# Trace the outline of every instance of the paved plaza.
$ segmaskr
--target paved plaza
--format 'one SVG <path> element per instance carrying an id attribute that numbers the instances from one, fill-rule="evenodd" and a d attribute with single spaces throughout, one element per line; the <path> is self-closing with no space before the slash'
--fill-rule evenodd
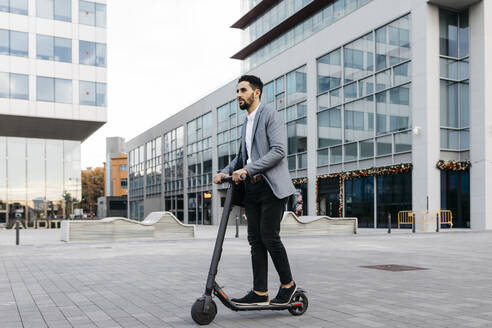
<path id="1" fill-rule="evenodd" d="M 295 317 L 286 312 L 232 312 L 218 302 L 218 314 L 210 327 L 492 327 L 492 232 L 483 232 L 401 233 L 387 235 L 381 229 L 375 232 L 362 230 L 358 236 L 308 236 L 283 238 L 297 284 L 307 290 L 310 304 L 305 316 Z M 127 328 L 196 327 L 190 316 L 191 304 L 202 294 L 214 244 L 213 231 L 201 234 L 201 238 L 176 241 L 149 241 L 106 243 L 58 243 L 59 231 L 21 231 L 22 246 L 13 246 L 13 231 L 2 230 L 0 234 L 0 328 L 123 327 Z M 217 280 L 231 296 L 240 296 L 251 288 L 251 272 L 249 250 L 243 228 L 237 240 L 230 234 L 226 240 Z M 428 270 L 392 272 L 361 267 L 391 264 L 420 267 Z M 279 280 L 270 262 L 270 288 L 272 294 L 276 293 Z"/>

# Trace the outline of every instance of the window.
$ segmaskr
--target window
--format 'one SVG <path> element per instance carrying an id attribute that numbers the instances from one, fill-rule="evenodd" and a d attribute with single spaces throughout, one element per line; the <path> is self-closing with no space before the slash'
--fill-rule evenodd
<path id="1" fill-rule="evenodd" d="M 340 86 L 341 80 L 342 69 L 341 60 L 341 51 L 342 50 L 338 49 L 318 59 L 318 94 L 334 88 Z"/>
<path id="2" fill-rule="evenodd" d="M 49 60 L 53 60 L 63 62 L 72 62 L 72 40 L 67 38 L 63 38 L 46 35 L 41 35 L 37 34 L 37 58 L 42 59 Z"/>
<path id="3" fill-rule="evenodd" d="M 68 22 L 72 22 L 71 13 L 71 0 L 37 0 L 36 3 L 37 13 L 37 17 Z"/>
<path id="4" fill-rule="evenodd" d="M 106 67 L 106 57 L 107 59 L 106 52 L 106 44 L 96 43 L 96 60 L 95 65 L 101 67 Z"/>
<path id="5" fill-rule="evenodd" d="M 0 0 L 0 11 L 9 12 L 14 14 L 27 15 L 28 15 L 28 0 Z"/>
<path id="6" fill-rule="evenodd" d="M 218 120 L 217 125 L 218 131 L 217 135 L 218 155 L 218 168 L 223 169 L 237 154 L 238 149 L 241 136 L 241 131 L 247 112 L 246 110 L 241 110 L 239 109 L 237 100 L 233 100 L 221 106 L 217 110 Z"/>
<path id="7" fill-rule="evenodd" d="M 461 151 L 469 149 L 469 99 L 470 95 L 469 88 L 469 51 L 468 10 L 459 13 L 447 11 L 441 8 L 439 12 L 440 30 L 440 103 L 441 149 Z"/>
<path id="8" fill-rule="evenodd" d="M 0 30 L 0 55 L 10 55 L 10 32 L 9 30 L 1 29 Z"/>
<path id="9" fill-rule="evenodd" d="M 127 171 L 127 165 L 125 164 L 121 164 L 119 169 L 121 170 L 119 171 Z"/>
<path id="10" fill-rule="evenodd" d="M 79 23 L 81 24 L 94 26 L 95 24 L 95 2 L 79 1 Z"/>
<path id="11" fill-rule="evenodd" d="M 377 105 L 376 103 L 377 112 L 376 125 L 378 135 L 390 132 L 409 129 L 411 125 L 410 88 L 409 84 L 376 94 Z"/>
<path id="12" fill-rule="evenodd" d="M 96 106 L 101 107 L 107 107 L 106 96 L 106 84 L 102 83 L 86 81 L 80 81 L 79 86 L 79 93 L 80 105 Z"/>
<path id="13" fill-rule="evenodd" d="M 364 77 L 372 73 L 373 71 L 373 49 L 374 47 L 373 36 L 372 32 L 365 36 L 344 46 L 344 82 L 349 83 Z"/>
<path id="14" fill-rule="evenodd" d="M 353 102 L 346 104 L 344 113 L 345 129 L 345 142 L 351 142 L 372 137 L 374 134 L 374 107 L 373 96 L 369 96 L 369 97 Z"/>
<path id="15" fill-rule="evenodd" d="M 212 140 L 212 113 L 210 112 L 187 123 L 188 145 L 187 159 L 188 161 L 188 186 L 198 186 L 212 183 L 212 158 L 211 154 Z M 235 118 L 237 105 L 235 101 L 229 104 L 224 106 L 226 114 L 227 115 Z"/>
<path id="16" fill-rule="evenodd" d="M 307 128 L 306 109 L 307 105 L 305 101 L 287 108 L 287 118 L 288 158 L 289 170 L 304 169 L 307 167 Z"/>
<path id="17" fill-rule="evenodd" d="M 107 22 L 106 21 L 106 4 L 104 4 L 96 3 L 96 26 L 101 27 L 106 27 Z"/>
<path id="18" fill-rule="evenodd" d="M 262 102 L 263 102 L 267 105 L 269 104 L 271 105 L 274 101 L 275 100 L 274 95 L 274 83 L 273 81 L 271 82 L 266 84 L 263 89 Z"/>
<path id="19" fill-rule="evenodd" d="M 10 30 L 0 29 L 0 55 L 4 54 L 5 55 L 17 56 L 24 57 L 28 57 L 28 33 Z"/>
<path id="20" fill-rule="evenodd" d="M 412 125 L 411 110 L 411 73 L 410 15 L 406 15 L 353 41 L 317 59 L 318 79 L 318 95 L 317 99 L 318 123 L 318 166 L 367 159 L 376 156 L 382 156 L 411 151 L 411 136 L 408 132 Z M 334 1 L 332 8 L 336 13 L 328 12 L 327 16 L 336 15 L 338 5 L 339 15 L 344 11 L 343 3 L 351 8 L 348 3 L 355 5 L 356 1 Z M 449 74 L 457 75 L 459 71 L 468 76 L 468 62 L 463 60 L 463 66 L 455 65 L 448 68 Z M 368 1 L 357 2 L 360 6 Z M 446 66 L 446 62 L 441 62 L 441 66 Z M 467 100 L 466 95 L 460 98 Z"/>
<path id="21" fill-rule="evenodd" d="M 180 127 L 169 132 L 164 135 L 164 154 L 163 165 L 165 181 L 164 184 L 164 192 L 170 192 L 183 189 L 183 148 L 184 128 Z M 166 205 L 166 210 L 169 210 L 173 208 Z"/>
<path id="22" fill-rule="evenodd" d="M 85 1 L 80 0 L 79 3 L 79 23 L 86 25 L 102 27 L 106 27 L 106 5 L 98 3 Z"/>
<path id="23" fill-rule="evenodd" d="M 89 65 L 93 66 L 106 67 L 106 44 L 91 42 L 80 40 L 79 43 L 79 64 Z"/>
<path id="24" fill-rule="evenodd" d="M 318 148 L 322 148 L 331 146 L 341 144 L 342 140 L 341 119 L 341 112 L 340 108 L 334 108 L 318 113 Z"/>
<path id="25" fill-rule="evenodd" d="M 37 76 L 37 100 L 42 101 L 72 104 L 72 80 Z"/>
<path id="26" fill-rule="evenodd" d="M 106 93 L 107 88 L 106 83 L 96 83 L 96 106 L 106 107 L 107 105 L 107 97 Z"/>
<path id="27" fill-rule="evenodd" d="M 22 99 L 29 100 L 28 75 L 20 74 L 8 73 L 0 72 L 0 98 L 7 98 Z"/>
<path id="28" fill-rule="evenodd" d="M 293 46 L 310 36 L 314 33 L 342 18 L 365 4 L 370 0 L 334 0 L 325 2 L 328 3 L 318 11 L 282 34 L 260 49 L 257 50 L 244 60 L 245 66 L 245 70 L 250 70 L 288 48 Z M 268 26 L 273 26 L 288 16 L 283 16 L 284 11 L 278 11 L 278 16 L 270 17 L 265 14 L 259 18 L 244 31 L 246 42 L 251 42 L 256 38 L 262 35 L 269 29 Z M 286 6 L 288 15 L 293 8 L 300 8 L 313 0 L 287 0 L 285 1 L 279 1 L 277 5 L 279 8 Z M 264 24 L 257 24 L 264 19 Z"/>
<path id="29" fill-rule="evenodd" d="M 121 188 L 126 189 L 127 189 L 127 179 L 122 179 L 121 178 L 120 183 Z"/>
<path id="30" fill-rule="evenodd" d="M 294 71 L 287 74 L 287 101 L 289 105 L 299 101 L 305 99 L 307 90 L 306 71 L 306 65 Z"/>
<path id="31" fill-rule="evenodd" d="M 376 71 L 395 65 L 410 58 L 410 16 L 407 15 L 377 30 L 376 31 Z"/>

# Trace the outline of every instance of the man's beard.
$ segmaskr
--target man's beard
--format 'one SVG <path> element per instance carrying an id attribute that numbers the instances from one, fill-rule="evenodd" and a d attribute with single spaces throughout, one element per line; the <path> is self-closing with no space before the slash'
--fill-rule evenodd
<path id="1" fill-rule="evenodd" d="M 241 110 L 248 110 L 253 102 L 254 102 L 254 94 L 253 94 L 247 99 L 245 99 L 242 105 L 240 104 L 239 106 Z"/>

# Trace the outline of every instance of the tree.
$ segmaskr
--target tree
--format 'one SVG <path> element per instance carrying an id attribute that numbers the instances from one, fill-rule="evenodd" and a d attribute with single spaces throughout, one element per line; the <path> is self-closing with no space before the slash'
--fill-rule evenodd
<path id="1" fill-rule="evenodd" d="M 65 218 L 69 218 L 71 213 L 72 213 L 72 204 L 78 203 L 79 201 L 75 198 L 73 198 L 71 194 L 69 192 L 65 191 L 63 195 L 63 197 L 65 201 Z"/>
<path id="2" fill-rule="evenodd" d="M 84 210 L 84 212 L 89 213 L 91 212 L 96 213 L 97 211 L 97 198 L 104 196 L 105 190 L 105 171 L 103 167 L 98 167 L 94 168 L 90 167 L 82 171 L 82 197 L 81 206 Z"/>

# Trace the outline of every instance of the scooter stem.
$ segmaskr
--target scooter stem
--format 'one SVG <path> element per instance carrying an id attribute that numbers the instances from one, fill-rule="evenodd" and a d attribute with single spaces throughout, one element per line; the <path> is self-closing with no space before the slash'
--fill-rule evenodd
<path id="1" fill-rule="evenodd" d="M 205 296 L 210 296 L 212 293 L 218 266 L 221 257 L 225 235 L 229 218 L 229 213 L 231 209 L 232 205 L 233 188 L 229 187 L 227 193 L 220 223 L 218 231 L 212 259 L 207 280 L 206 285 L 204 297 Z M 206 301 L 203 308 L 207 308 L 210 303 L 209 298 L 206 297 Z"/>

